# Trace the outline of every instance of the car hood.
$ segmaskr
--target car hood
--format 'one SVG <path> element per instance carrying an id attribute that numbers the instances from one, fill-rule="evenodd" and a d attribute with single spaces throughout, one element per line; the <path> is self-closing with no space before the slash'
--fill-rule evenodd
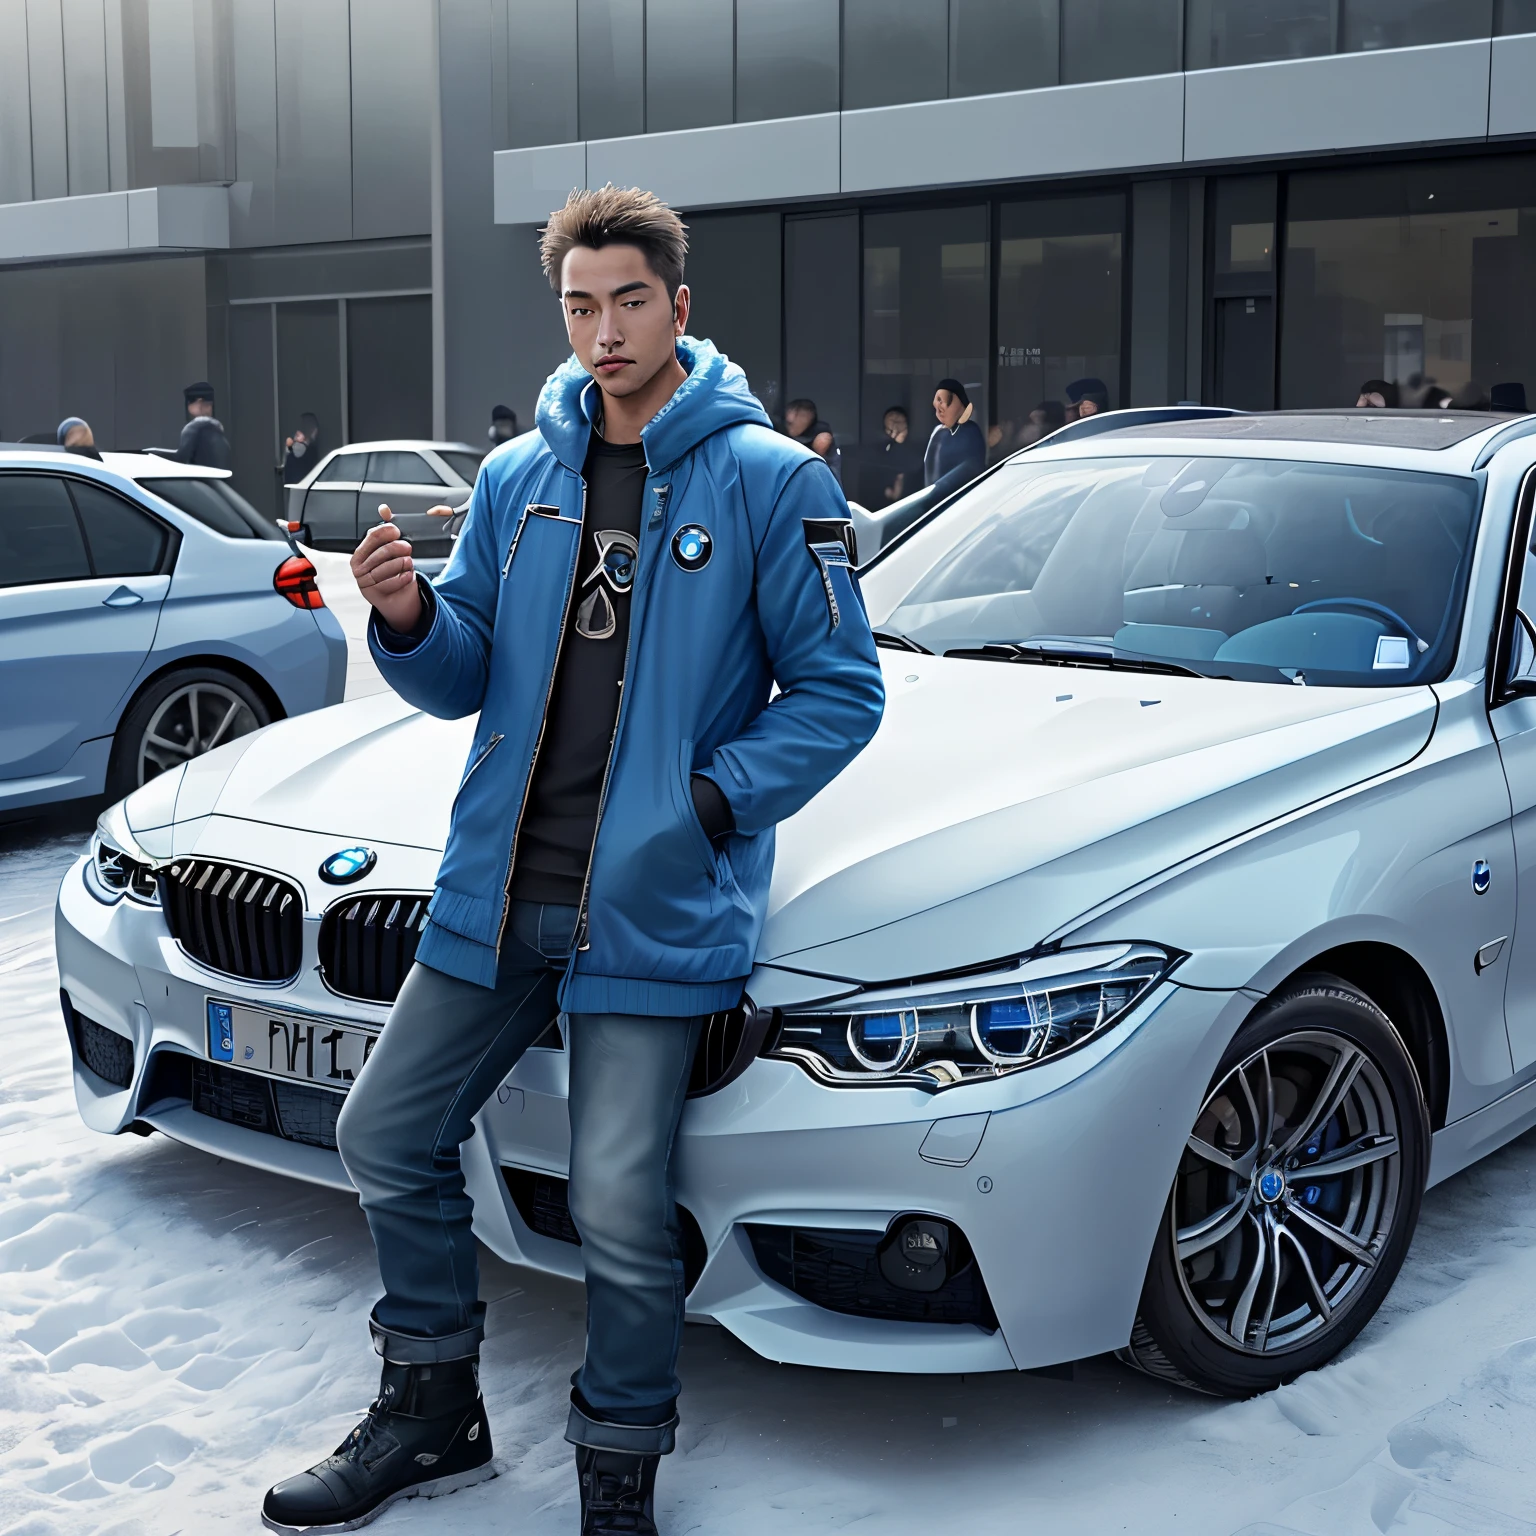
<path id="1" fill-rule="evenodd" d="M 758 960 L 823 975 L 867 981 L 923 973 L 1027 949 L 1096 906 L 1211 847 L 1413 758 L 1431 737 L 1438 703 L 1431 688 L 1325 689 L 951 659 L 881 652 L 888 702 L 877 737 L 833 783 L 778 829 L 778 857 Z M 341 840 L 441 849 L 475 721 L 443 722 L 385 693 L 286 721 L 190 762 L 173 788 L 154 780 L 125 806 L 134 831 L 213 814 L 332 835 Z"/>

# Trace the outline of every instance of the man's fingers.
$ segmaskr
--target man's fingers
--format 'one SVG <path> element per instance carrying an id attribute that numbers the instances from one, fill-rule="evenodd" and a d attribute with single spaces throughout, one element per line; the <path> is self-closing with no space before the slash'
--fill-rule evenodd
<path id="1" fill-rule="evenodd" d="M 433 517 L 450 517 L 454 515 L 456 509 L 444 504 L 440 504 L 427 509 L 426 515 Z"/>
<path id="2" fill-rule="evenodd" d="M 398 543 L 374 554 L 356 573 L 359 587 L 372 587 L 392 575 L 400 572 L 413 570 L 410 546 L 403 543 Z"/>
<path id="3" fill-rule="evenodd" d="M 379 503 L 377 510 L 378 514 L 381 519 L 387 522 L 392 520 L 392 511 L 387 503 Z"/>

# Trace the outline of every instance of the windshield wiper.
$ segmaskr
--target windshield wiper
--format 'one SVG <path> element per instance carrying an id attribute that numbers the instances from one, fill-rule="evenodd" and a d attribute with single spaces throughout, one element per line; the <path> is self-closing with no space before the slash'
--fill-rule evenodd
<path id="1" fill-rule="evenodd" d="M 972 648 L 949 649 L 943 655 L 951 657 L 1055 666 L 1070 666 L 1191 677 L 1211 676 L 1175 662 L 1127 655 L 1105 646 L 1026 642 L 996 642 Z"/>
<path id="2" fill-rule="evenodd" d="M 918 654 L 929 655 L 934 654 L 929 649 L 909 637 L 893 631 L 875 629 L 873 635 L 877 648 L 895 649 Z"/>

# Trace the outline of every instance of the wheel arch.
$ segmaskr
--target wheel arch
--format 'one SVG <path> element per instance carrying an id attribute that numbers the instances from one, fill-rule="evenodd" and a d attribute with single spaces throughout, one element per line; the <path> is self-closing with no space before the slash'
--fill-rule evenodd
<path id="1" fill-rule="evenodd" d="M 1327 972 L 1358 988 L 1387 1016 L 1406 1046 L 1423 1090 L 1433 1132 L 1446 1124 L 1450 1072 L 1448 1035 L 1443 1012 L 1427 972 L 1406 950 L 1380 941 L 1355 941 L 1326 950 L 1296 968 L 1273 988 L 1272 998 L 1303 975 Z"/>
<path id="2" fill-rule="evenodd" d="M 141 679 L 123 702 L 113 726 L 113 736 L 123 721 L 149 689 L 174 672 L 206 668 L 229 672 L 254 689 L 268 709 L 273 721 L 287 718 L 288 713 L 280 697 L 268 681 L 251 666 L 238 658 L 216 653 L 200 654 L 195 653 L 176 656 L 166 661 Z"/>

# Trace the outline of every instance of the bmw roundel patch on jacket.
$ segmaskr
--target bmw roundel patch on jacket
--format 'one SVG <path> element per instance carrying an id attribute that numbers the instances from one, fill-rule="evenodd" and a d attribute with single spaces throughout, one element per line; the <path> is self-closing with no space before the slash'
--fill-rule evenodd
<path id="1" fill-rule="evenodd" d="M 671 546 L 672 556 L 676 564 L 685 571 L 694 572 L 701 570 L 708 564 L 713 550 L 713 541 L 708 531 L 699 524 L 689 524 L 678 530 L 673 538 Z"/>

